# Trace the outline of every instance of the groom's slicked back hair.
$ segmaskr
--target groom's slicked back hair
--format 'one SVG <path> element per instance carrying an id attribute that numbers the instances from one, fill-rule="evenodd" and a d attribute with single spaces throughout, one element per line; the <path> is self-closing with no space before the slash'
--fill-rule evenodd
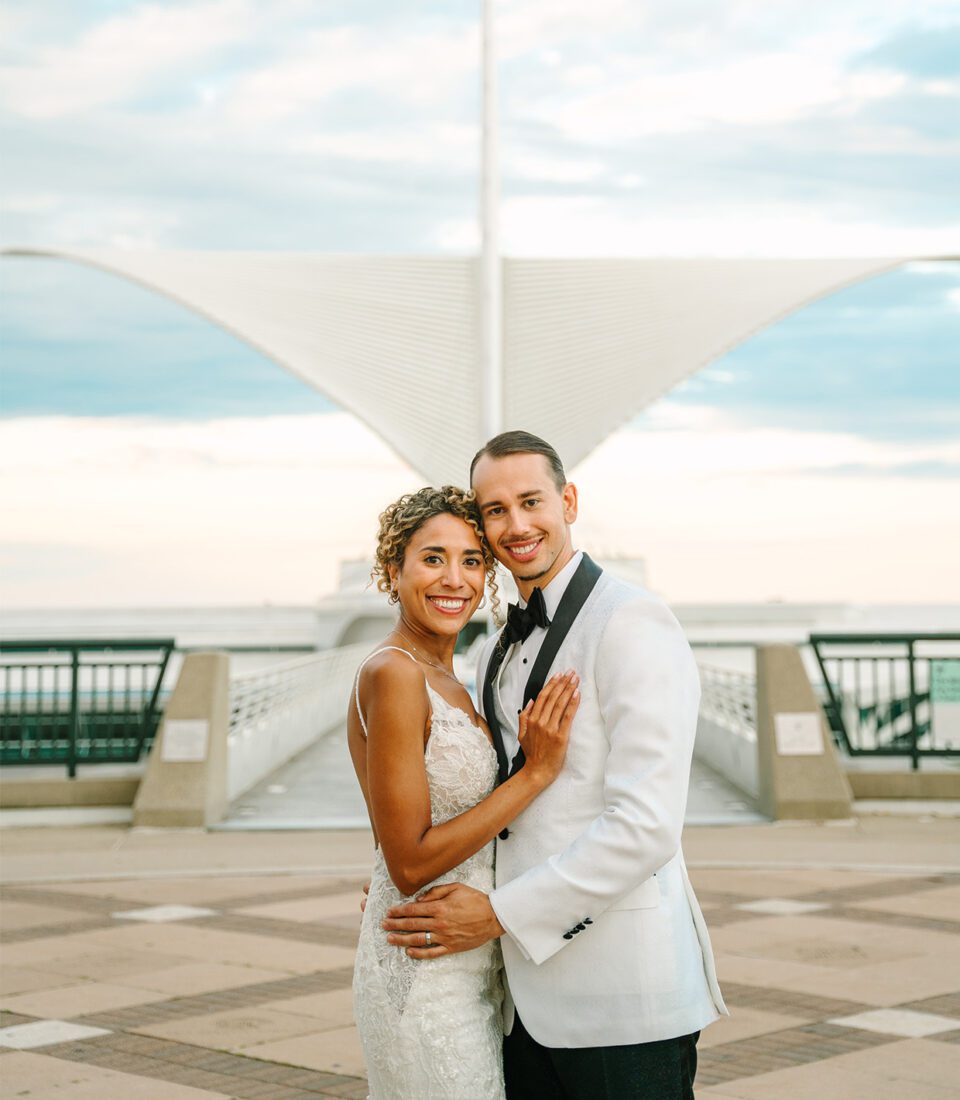
<path id="1" fill-rule="evenodd" d="M 557 490 L 562 491 L 567 482 L 566 476 L 561 459 L 556 451 L 549 443 L 530 433 L 520 430 L 503 432 L 490 440 L 475 454 L 470 467 L 470 477 L 471 485 L 475 467 L 482 457 L 501 458 L 512 454 L 525 453 L 540 454 L 546 458 Z"/>

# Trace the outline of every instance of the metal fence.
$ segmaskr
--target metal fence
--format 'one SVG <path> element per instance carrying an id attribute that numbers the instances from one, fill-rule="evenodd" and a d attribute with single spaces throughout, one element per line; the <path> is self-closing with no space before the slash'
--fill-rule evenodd
<path id="1" fill-rule="evenodd" d="M 960 634 L 889 634 L 869 635 L 841 634 L 811 634 L 810 642 L 823 679 L 824 709 L 837 742 L 851 755 L 908 756 L 916 770 L 922 757 L 960 755 Z"/>
<path id="2" fill-rule="evenodd" d="M 161 717 L 165 673 L 175 644 L 173 639 L 12 641 L 0 642 L 0 763 L 7 765 L 38 764 L 65 764 L 72 778 L 78 764 L 110 762 L 136 762 L 151 744 Z"/>

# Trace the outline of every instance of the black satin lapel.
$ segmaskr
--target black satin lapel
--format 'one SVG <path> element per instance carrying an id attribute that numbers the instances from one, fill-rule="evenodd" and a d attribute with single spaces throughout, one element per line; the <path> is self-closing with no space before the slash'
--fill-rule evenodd
<path id="1" fill-rule="evenodd" d="M 567 587 L 554 615 L 524 689 L 523 705 L 525 706 L 540 693 L 561 645 L 602 573 L 602 569 L 584 553 L 581 562 Z M 521 746 L 512 762 L 509 771 L 510 777 L 524 765 L 525 757 Z"/>
<path id="2" fill-rule="evenodd" d="M 527 680 L 527 684 L 523 691 L 523 706 L 539 695 L 546 681 L 552 665 L 566 637 L 603 571 L 595 561 L 584 554 L 561 599 L 542 645 Z"/>
<path id="3" fill-rule="evenodd" d="M 482 690 L 484 716 L 491 731 L 498 762 L 499 779 L 502 783 L 508 776 L 509 766 L 503 741 L 502 733 L 496 714 L 493 688 L 496 676 L 505 656 L 505 651 L 498 641 L 493 649 L 484 674 Z"/>

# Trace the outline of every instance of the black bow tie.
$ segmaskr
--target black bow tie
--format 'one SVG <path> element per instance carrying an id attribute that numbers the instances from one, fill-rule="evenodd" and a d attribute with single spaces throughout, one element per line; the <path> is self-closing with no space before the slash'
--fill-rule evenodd
<path id="1" fill-rule="evenodd" d="M 521 608 L 518 604 L 509 604 L 507 622 L 502 635 L 503 646 L 507 647 L 517 642 L 524 642 L 536 626 L 547 628 L 550 622 L 541 588 L 535 587 L 525 607 Z"/>

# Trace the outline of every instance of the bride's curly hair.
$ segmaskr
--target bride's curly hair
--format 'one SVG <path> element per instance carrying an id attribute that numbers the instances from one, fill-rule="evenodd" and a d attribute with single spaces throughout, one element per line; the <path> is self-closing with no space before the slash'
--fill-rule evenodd
<path id="1" fill-rule="evenodd" d="M 399 597 L 391 589 L 389 566 L 401 567 L 407 547 L 414 533 L 428 520 L 439 514 L 450 514 L 466 522 L 476 533 L 481 550 L 494 619 L 499 623 L 500 607 L 496 574 L 496 561 L 483 534 L 480 515 L 474 492 L 448 485 L 439 488 L 425 487 L 413 493 L 406 494 L 386 507 L 380 515 L 375 560 L 371 575 L 380 592 L 390 593 L 390 602 L 395 603 Z"/>

